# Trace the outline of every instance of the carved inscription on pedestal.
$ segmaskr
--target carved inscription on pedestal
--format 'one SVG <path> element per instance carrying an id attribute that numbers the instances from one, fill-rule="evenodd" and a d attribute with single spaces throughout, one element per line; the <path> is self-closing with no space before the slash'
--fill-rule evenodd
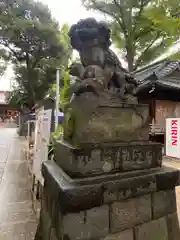
<path id="1" fill-rule="evenodd" d="M 103 171 L 105 172 L 109 172 L 114 169 L 114 152 L 112 148 L 104 148 L 102 152 L 102 159 L 104 163 L 103 166 Z"/>
<path id="2" fill-rule="evenodd" d="M 153 149 L 149 149 L 145 147 L 141 146 L 138 146 L 133 148 L 134 147 L 127 148 L 126 150 L 122 150 L 122 169 L 124 170 L 141 169 L 148 168 L 152 166 L 153 154 Z M 128 158 L 124 156 L 127 154 L 128 154 Z"/>
<path id="3" fill-rule="evenodd" d="M 132 149 L 128 148 L 125 147 L 121 149 L 121 157 L 120 158 L 122 166 L 122 169 L 124 169 L 124 165 L 129 167 L 131 165 L 132 159 L 132 155 L 130 150 Z"/>
<path id="4" fill-rule="evenodd" d="M 119 183 L 115 182 L 117 183 L 112 182 L 107 184 L 105 184 L 104 191 L 104 203 L 110 203 L 114 201 L 117 201 L 126 199 L 130 197 L 141 195 L 151 192 L 152 192 L 156 190 L 156 180 L 155 176 L 147 176 L 145 177 L 144 177 L 129 179 L 119 181 Z"/>
<path id="5" fill-rule="evenodd" d="M 90 152 L 85 153 L 80 155 L 78 155 L 76 160 L 77 162 L 78 170 L 82 173 L 87 173 L 89 172 L 94 173 L 103 171 L 102 170 L 103 164 L 101 150 L 99 149 L 95 149 Z"/>
<path id="6" fill-rule="evenodd" d="M 145 169 L 155 167 L 160 164 L 158 162 L 159 154 L 159 150 L 153 146 L 133 145 L 123 145 L 121 146 L 109 146 L 96 148 L 82 153 L 78 155 L 76 159 L 79 171 L 86 173 L 90 172 L 99 173 L 117 171 L 127 171 Z"/>
<path id="7" fill-rule="evenodd" d="M 118 172 L 125 172 L 134 170 L 138 170 L 152 168 L 160 166 L 161 162 L 161 147 L 159 144 L 149 143 L 140 144 L 132 143 L 126 143 L 128 144 L 123 143 L 115 144 L 93 145 L 88 145 L 83 148 L 71 149 L 67 152 L 66 156 L 69 156 L 66 159 L 61 156 L 61 160 L 60 164 L 65 171 L 72 176 L 84 176 L 92 174 L 98 174 Z M 68 146 L 65 146 L 67 149 L 68 151 Z"/>

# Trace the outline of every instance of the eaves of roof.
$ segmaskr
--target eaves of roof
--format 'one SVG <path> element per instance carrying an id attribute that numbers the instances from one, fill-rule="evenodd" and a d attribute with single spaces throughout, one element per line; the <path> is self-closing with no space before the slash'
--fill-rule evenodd
<path id="1" fill-rule="evenodd" d="M 132 74 L 138 82 L 139 81 L 143 81 L 149 77 L 153 74 L 156 74 L 164 65 L 167 61 L 168 60 L 163 60 L 165 61 L 161 61 L 147 66 L 137 70 L 133 72 L 132 73 Z"/>
<path id="2" fill-rule="evenodd" d="M 169 81 L 159 80 L 156 82 L 156 86 L 157 86 L 169 89 L 180 90 L 180 82 L 178 83 L 173 81 Z"/>
<path id="3" fill-rule="evenodd" d="M 145 81 L 152 78 L 152 75 L 154 75 L 158 78 L 156 79 L 161 79 L 172 73 L 174 70 L 180 67 L 180 62 L 179 60 L 175 61 L 165 60 L 163 61 L 162 61 L 138 70 L 133 73 L 134 76 L 137 82 L 140 84 L 144 81 Z"/>
<path id="4" fill-rule="evenodd" d="M 141 92 L 142 91 L 152 88 L 152 84 L 153 86 L 152 81 L 148 80 L 144 82 L 139 85 L 135 88 L 135 94 L 137 94 Z"/>
<path id="5" fill-rule="evenodd" d="M 155 81 L 147 80 L 139 85 L 135 90 L 135 94 L 139 94 L 139 93 L 149 89 L 149 90 L 153 88 L 153 87 L 155 88 L 159 88 L 163 90 L 167 89 L 166 90 L 176 91 L 180 90 L 180 81 L 171 81 L 164 79 L 163 80 L 159 80 Z"/>

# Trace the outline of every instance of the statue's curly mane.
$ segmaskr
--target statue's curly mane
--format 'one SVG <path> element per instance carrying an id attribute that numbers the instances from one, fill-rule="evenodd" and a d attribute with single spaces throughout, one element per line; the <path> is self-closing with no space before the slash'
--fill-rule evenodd
<path id="1" fill-rule="evenodd" d="M 111 45 L 110 36 L 111 32 L 107 25 L 103 22 L 98 22 L 94 19 L 93 18 L 89 18 L 87 19 L 81 20 L 76 24 L 72 25 L 71 29 L 70 27 L 69 35 L 71 42 L 72 47 L 77 50 L 78 50 L 87 42 L 91 42 L 95 39 L 100 43 L 104 45 L 104 47 L 108 47 L 107 48 Z"/>

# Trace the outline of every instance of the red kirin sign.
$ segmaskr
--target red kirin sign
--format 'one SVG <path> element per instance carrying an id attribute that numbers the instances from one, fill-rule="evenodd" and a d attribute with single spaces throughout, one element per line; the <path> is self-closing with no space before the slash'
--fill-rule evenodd
<path id="1" fill-rule="evenodd" d="M 166 151 L 166 155 L 171 157 L 178 158 L 180 159 L 180 118 L 167 118 L 166 121 L 166 145 L 165 149 Z"/>
<path id="2" fill-rule="evenodd" d="M 171 140 L 172 146 L 177 146 L 178 131 L 178 120 L 171 120 Z"/>

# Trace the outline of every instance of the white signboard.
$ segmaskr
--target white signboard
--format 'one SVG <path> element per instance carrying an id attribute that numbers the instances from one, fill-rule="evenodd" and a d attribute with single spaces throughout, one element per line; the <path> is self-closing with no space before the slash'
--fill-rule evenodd
<path id="1" fill-rule="evenodd" d="M 34 154 L 33 169 L 33 173 L 36 177 L 36 179 L 40 181 L 43 185 L 43 178 L 41 172 L 41 170 L 42 162 L 47 160 L 48 158 L 48 148 L 50 136 L 51 122 L 51 118 L 52 110 L 43 110 L 39 112 L 36 124 L 35 135 L 35 144 L 34 149 L 35 153 Z"/>
<path id="2" fill-rule="evenodd" d="M 180 158 L 180 118 L 170 118 L 166 119 L 166 155 L 171 157 Z"/>

